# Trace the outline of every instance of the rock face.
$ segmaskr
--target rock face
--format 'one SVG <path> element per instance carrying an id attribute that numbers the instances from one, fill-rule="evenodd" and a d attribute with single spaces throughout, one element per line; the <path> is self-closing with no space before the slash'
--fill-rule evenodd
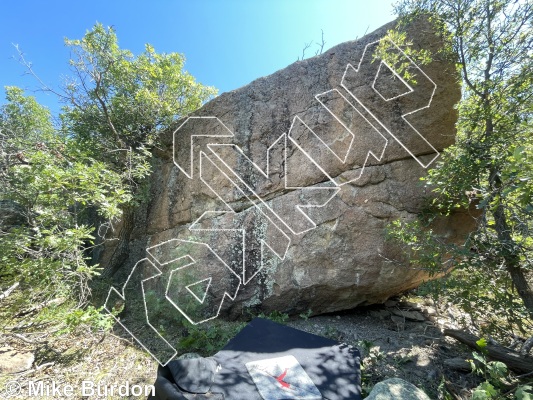
<path id="1" fill-rule="evenodd" d="M 391 378 L 379 383 L 375 385 L 368 397 L 365 398 L 368 400 L 394 400 L 398 399 L 407 400 L 430 400 L 430 398 L 421 390 L 414 385 L 408 382 L 398 378 Z"/>
<path id="2" fill-rule="evenodd" d="M 378 41 L 393 27 L 391 23 L 357 41 L 343 43 L 318 56 L 295 63 L 282 70 L 214 99 L 189 118 L 181 121 L 163 137 L 163 145 L 155 151 L 149 201 L 136 215 L 135 226 L 130 238 L 128 262 L 123 268 L 124 277 L 131 273 L 124 287 L 144 279 L 142 290 L 159 296 L 170 303 L 192 322 L 197 323 L 225 314 L 235 317 L 250 309 L 296 313 L 311 309 L 315 314 L 348 309 L 363 304 L 384 302 L 391 296 L 419 285 L 427 276 L 422 272 L 408 268 L 394 245 L 385 239 L 385 227 L 395 219 L 412 220 L 420 210 L 426 192 L 418 180 L 438 156 L 438 152 L 454 142 L 455 104 L 461 97 L 453 65 L 437 60 L 421 68 L 411 62 L 409 68 L 416 76 L 416 83 L 405 83 L 388 64 L 379 59 L 373 60 Z M 435 50 L 441 45 L 426 21 L 418 20 L 407 29 L 415 48 Z M 463 213 L 440 222 L 439 230 L 452 240 L 460 239 L 473 223 Z M 388 42 L 390 52 L 409 62 L 393 43 Z M 104 266 L 115 248 L 108 246 L 101 261 Z"/>

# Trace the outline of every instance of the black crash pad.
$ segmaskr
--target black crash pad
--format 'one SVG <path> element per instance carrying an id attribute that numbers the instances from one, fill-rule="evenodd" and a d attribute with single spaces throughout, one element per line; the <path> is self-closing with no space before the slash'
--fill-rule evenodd
<path id="1" fill-rule="evenodd" d="M 294 359 L 301 366 L 296 369 L 305 371 L 305 379 L 310 380 L 323 399 L 332 400 L 354 400 L 361 399 L 360 355 L 357 349 L 330 339 L 311 334 L 264 319 L 255 318 L 244 328 L 220 351 L 213 356 L 201 360 L 175 360 L 158 369 L 158 377 L 155 384 L 156 392 L 154 399 L 214 399 L 237 400 L 264 400 L 248 369 L 253 362 L 267 363 L 278 360 Z M 289 389 L 298 387 L 299 383 L 294 377 L 295 372 L 283 368 L 271 375 L 266 374 L 265 381 L 255 379 L 265 393 L 265 386 L 279 384 L 278 393 L 288 393 L 275 400 L 298 398 Z M 202 388 L 203 394 L 190 394 Z M 288 390 L 279 390 L 283 386 Z M 189 369 L 186 373 L 182 369 Z M 205 393 L 207 386 L 209 390 Z"/>

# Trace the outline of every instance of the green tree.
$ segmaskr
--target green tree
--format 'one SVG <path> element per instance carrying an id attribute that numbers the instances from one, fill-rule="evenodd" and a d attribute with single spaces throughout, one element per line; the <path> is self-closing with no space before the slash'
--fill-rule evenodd
<path id="1" fill-rule="evenodd" d="M 178 119 L 193 111 L 215 94 L 215 90 L 195 82 L 192 76 L 183 70 L 184 56 L 177 54 L 159 54 L 148 44 L 143 53 L 135 58 L 129 51 L 120 49 L 114 30 L 97 24 L 80 40 L 65 40 L 73 54 L 70 64 L 73 74 L 61 90 L 48 89 L 57 95 L 64 104 L 58 124 L 54 125 L 49 111 L 16 87 L 6 87 L 6 104 L 0 106 L 0 212 L 4 213 L 0 222 L 0 288 L 19 286 L 16 292 L 10 292 L 9 301 L 16 301 L 7 309 L 29 309 L 31 304 L 55 304 L 62 303 L 70 324 L 94 318 L 97 323 L 103 319 L 88 302 L 90 298 L 90 279 L 104 272 L 111 275 L 125 260 L 135 207 L 143 200 L 147 187 L 146 177 L 151 173 L 151 149 L 157 146 L 160 133 Z M 101 223 L 121 218 L 120 243 L 110 265 L 103 269 L 90 260 L 91 251 L 99 244 L 94 238 Z M 65 313 L 51 312 L 49 318 L 64 319 Z M 0 292 L 0 300 L 8 295 Z M 7 303 L 2 302 L 3 312 Z"/>
<path id="2" fill-rule="evenodd" d="M 114 218 L 120 215 L 119 205 L 128 201 L 130 197 L 119 176 L 103 163 L 89 157 L 80 150 L 69 136 L 60 134 L 53 126 L 49 111 L 37 103 L 33 97 L 25 96 L 21 89 L 14 87 L 6 87 L 6 103 L 0 107 L 0 206 L 10 218 L 1 218 L 0 227 L 0 287 L 4 288 L 19 285 L 19 296 L 14 296 L 18 301 L 10 310 L 29 310 L 36 305 L 63 304 L 67 314 L 76 308 L 84 308 L 89 298 L 88 280 L 99 273 L 97 265 L 88 265 L 86 252 L 93 244 L 94 227 L 84 224 L 84 209 L 92 206 L 102 218 Z"/>
<path id="3" fill-rule="evenodd" d="M 61 117 L 64 130 L 78 142 L 79 146 L 87 150 L 93 158 L 103 162 L 120 175 L 132 194 L 132 200 L 122 206 L 122 223 L 119 235 L 120 243 L 104 273 L 111 276 L 122 266 L 127 257 L 129 236 L 132 229 L 135 206 L 141 201 L 146 190 L 145 179 L 150 173 L 150 150 L 157 145 L 160 133 L 169 127 L 172 123 L 195 110 L 216 93 L 215 89 L 202 85 L 183 69 L 185 57 L 179 53 L 157 54 L 152 46 L 146 45 L 143 53 L 135 57 L 130 51 L 119 48 L 117 37 L 113 28 L 107 28 L 97 23 L 81 40 L 66 40 L 67 46 L 71 48 L 73 56 L 70 62 L 73 76 L 59 96 L 65 104 Z"/>
<path id="4" fill-rule="evenodd" d="M 531 276 L 533 269 L 533 241 L 531 231 L 533 226 L 532 185 L 533 111 L 533 3 L 529 0 L 401 0 L 396 7 L 401 19 L 400 28 L 412 18 L 422 14 L 430 18 L 448 45 L 441 54 L 432 57 L 454 56 L 461 76 L 462 98 L 458 105 L 459 115 L 456 144 L 444 151 L 439 163 L 429 173 L 426 182 L 433 190 L 435 197 L 432 204 L 433 212 L 448 214 L 459 206 L 467 208 L 474 201 L 481 212 L 476 230 L 465 245 L 454 249 L 457 272 L 454 279 L 460 279 L 464 290 L 473 291 L 477 285 L 483 292 L 479 305 L 492 301 L 497 310 L 509 315 L 520 308 L 533 317 L 533 287 Z M 439 264 L 450 247 L 440 246 L 423 235 L 413 226 L 397 225 L 396 236 L 411 246 L 412 255 L 419 257 L 424 253 L 429 264 L 427 255 L 438 247 L 441 255 L 432 258 L 434 267 Z M 521 299 L 521 307 L 516 307 L 516 295 Z M 507 287 L 507 279 L 512 285 Z"/>

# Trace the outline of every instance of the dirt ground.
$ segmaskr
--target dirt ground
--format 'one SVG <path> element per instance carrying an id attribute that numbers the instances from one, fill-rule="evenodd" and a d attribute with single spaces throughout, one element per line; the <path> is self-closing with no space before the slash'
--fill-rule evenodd
<path id="1" fill-rule="evenodd" d="M 471 357 L 471 350 L 452 339 L 442 335 L 442 327 L 456 327 L 448 319 L 424 315 L 424 310 L 431 307 L 418 307 L 413 304 L 400 302 L 389 307 L 377 306 L 353 310 L 348 312 L 311 318 L 307 321 L 297 320 L 289 322 L 290 326 L 312 333 L 333 338 L 357 347 L 362 354 L 363 374 L 363 393 L 367 394 L 376 383 L 391 377 L 398 377 L 415 384 L 433 399 L 439 399 L 439 387 L 447 383 L 449 389 L 467 398 L 470 388 L 476 385 L 479 379 L 466 371 L 460 372 L 449 367 L 444 361 L 457 358 L 467 359 Z M 404 310 L 411 319 L 399 316 Z M 413 306 L 421 310 L 413 310 Z"/>
<path id="2" fill-rule="evenodd" d="M 453 319 L 437 314 L 438 308 L 428 300 L 418 301 L 389 301 L 384 305 L 368 307 L 340 313 L 306 318 L 299 317 L 285 321 L 289 326 L 356 346 L 362 354 L 364 393 L 368 393 L 374 384 L 387 378 L 398 377 L 407 380 L 422 389 L 433 399 L 439 399 L 439 386 L 446 384 L 466 399 L 469 389 L 477 384 L 477 378 L 467 371 L 459 372 L 446 365 L 447 360 L 459 357 L 465 360 L 471 356 L 470 350 L 451 339 L 443 336 L 441 331 L 444 326 L 453 327 Z M 35 390 L 42 381 L 42 387 L 50 387 L 53 382 L 62 386 L 59 391 L 48 395 L 40 393 L 42 399 L 82 399 L 80 388 L 84 381 L 99 382 L 99 386 L 107 387 L 114 386 L 116 382 L 124 382 L 141 387 L 152 384 L 156 378 L 157 362 L 141 348 L 124 332 L 117 328 L 114 332 L 105 334 L 84 332 L 74 336 L 70 335 L 53 338 L 35 333 L 21 335 L 5 329 L 0 338 L 0 352 L 29 353 L 33 358 L 27 370 L 11 373 L 0 373 L 0 398 L 8 398 L 6 388 L 20 389 L 21 394 L 8 397 L 14 399 L 36 398 L 28 395 L 31 386 Z M 139 396 L 121 396 L 115 387 L 115 393 L 94 393 L 90 398 L 114 399 L 145 398 L 144 394 Z M 70 385 L 74 388 L 74 394 L 66 395 L 60 392 Z"/>

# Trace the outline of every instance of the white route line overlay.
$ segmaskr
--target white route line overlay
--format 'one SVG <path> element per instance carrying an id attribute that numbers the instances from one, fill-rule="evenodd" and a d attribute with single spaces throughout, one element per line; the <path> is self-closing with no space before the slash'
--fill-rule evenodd
<path id="1" fill-rule="evenodd" d="M 369 150 L 362 167 L 358 176 L 345 182 L 339 183 L 335 181 L 337 185 L 342 186 L 360 179 L 368 162 L 368 159 L 370 155 L 375 158 L 378 162 L 382 160 L 383 156 L 388 145 L 388 140 L 359 110 L 337 89 L 331 89 L 331 90 L 321 93 L 315 96 L 317 100 L 352 136 L 349 146 L 344 159 L 342 159 L 317 135 L 311 130 L 330 152 L 334 154 L 342 163 L 346 163 L 348 157 L 352 148 L 355 137 L 355 134 L 343 123 L 339 117 L 335 114 L 320 100 L 319 96 L 321 96 L 331 92 L 336 92 L 350 106 L 372 127 L 374 131 L 380 135 L 385 140 L 385 144 L 382 149 L 381 154 L 377 155 L 371 150 Z"/>
<path id="2" fill-rule="evenodd" d="M 146 319 L 147 323 L 150 327 L 173 351 L 172 356 L 164 363 L 144 345 L 142 341 L 135 336 L 107 307 L 107 304 L 112 291 L 116 293 L 125 303 L 126 300 L 124 290 L 136 268 L 139 264 L 145 261 L 149 262 L 160 273 L 155 276 L 158 276 L 163 273 L 147 258 L 143 258 L 136 263 L 122 288 L 121 292 L 119 292 L 113 287 L 111 287 L 105 302 L 104 307 L 106 310 L 125 331 L 129 333 L 131 337 L 157 361 L 160 365 L 165 366 L 169 362 L 177 355 L 177 351 L 157 330 L 150 322 L 148 315 L 144 287 L 144 282 L 149 279 L 152 279 L 153 277 L 148 278 L 141 281 L 143 299 Z"/>
<path id="3" fill-rule="evenodd" d="M 202 169 L 203 163 L 204 158 L 209 162 L 229 181 L 234 185 L 234 189 L 238 190 L 241 194 L 249 200 L 252 205 L 252 207 L 256 207 L 278 230 L 284 235 L 289 242 L 291 241 L 290 237 L 286 235 L 272 219 L 265 211 L 258 206 L 257 201 L 249 196 L 243 192 L 241 188 L 223 171 L 214 164 L 211 158 L 209 158 L 206 154 L 202 152 L 200 160 L 200 169 Z M 205 185 L 228 207 L 231 212 L 237 213 L 216 190 L 212 188 L 207 181 L 203 179 L 202 173 L 200 173 L 200 178 Z M 267 205 L 266 209 L 270 212 L 278 219 L 283 223 L 282 219 L 273 211 Z M 284 255 L 279 255 L 276 251 L 272 249 L 273 252 L 280 258 L 284 257 Z M 252 191 L 253 195 L 258 198 L 261 203 L 264 201 L 259 197 Z M 191 225 L 192 227 L 205 213 Z M 217 230 L 216 228 L 211 230 Z M 220 230 L 226 230 L 225 228 Z M 188 228 L 191 230 L 191 227 Z"/>
<path id="4" fill-rule="evenodd" d="M 206 211 L 196 220 L 192 223 L 188 229 L 191 231 L 223 231 L 240 232 L 242 235 L 242 265 L 245 265 L 245 229 L 238 229 L 222 228 L 218 229 L 202 228 L 198 228 L 195 226 L 200 224 L 202 220 L 207 219 L 211 219 L 206 215 L 213 214 L 213 218 L 217 216 L 222 216 L 229 213 L 233 213 L 236 214 L 223 199 L 221 199 L 230 209 L 232 211 Z M 244 286 L 247 283 L 244 278 L 244 270 L 242 280 Z"/>
<path id="5" fill-rule="evenodd" d="M 227 127 L 218 117 L 210 116 L 192 116 L 194 117 L 189 117 L 174 131 L 173 136 L 173 162 L 189 179 L 193 179 L 194 144 L 193 142 L 195 137 L 234 137 L 234 134 Z M 176 134 L 190 119 L 216 119 L 229 133 L 222 135 L 208 135 L 210 134 L 202 135 L 191 135 L 190 140 L 190 173 L 185 170 L 178 162 L 175 157 L 176 141 Z"/>
<path id="6" fill-rule="evenodd" d="M 154 279 L 163 274 L 161 270 L 148 258 L 143 258 L 136 263 L 122 288 L 121 292 L 117 291 L 114 287 L 111 287 L 104 305 L 105 309 L 126 332 L 131 336 L 160 364 L 164 366 L 174 358 L 177 354 L 177 349 L 167 341 L 151 323 L 148 314 L 148 309 L 144 284 L 148 280 Z M 158 273 L 142 280 L 141 283 L 143 300 L 146 320 L 147 324 L 166 344 L 173 352 L 172 356 L 165 362 L 164 362 L 145 346 L 142 341 L 138 338 L 117 318 L 113 314 L 107 307 L 110 295 L 114 291 L 125 303 L 126 299 L 124 291 L 137 267 L 141 262 L 149 262 Z M 234 301 L 241 285 L 241 278 L 212 250 L 210 246 L 204 243 L 177 239 L 171 239 L 149 248 L 148 247 L 147 251 L 172 241 L 176 241 L 188 243 L 193 243 L 207 246 L 209 249 L 239 281 L 233 297 L 225 291 L 216 314 L 212 317 L 199 321 L 195 322 L 169 297 L 168 290 L 172 280 L 172 276 L 175 271 L 188 267 L 196 262 L 193 258 L 188 255 L 176 258 L 161 264 L 151 253 L 149 253 L 160 266 L 166 265 L 187 258 L 192 261 L 170 272 L 165 297 L 191 324 L 196 325 L 218 317 L 225 298 L 228 297 Z M 187 285 L 186 289 L 202 304 L 205 298 L 201 300 L 188 288 L 209 279 L 211 283 L 211 277 Z"/>
<path id="7" fill-rule="evenodd" d="M 348 62 L 340 84 L 373 118 L 384 129 L 423 167 L 427 168 L 440 154 L 405 117 L 409 115 L 430 107 L 437 86 L 420 68 L 417 64 L 390 39 L 384 38 L 366 45 L 357 68 Z M 433 91 L 427 105 L 406 113 L 401 116 L 404 120 L 431 148 L 435 150 L 436 156 L 426 164 L 419 161 L 413 153 L 345 86 L 344 81 L 348 68 L 352 68 L 356 73 L 360 69 L 368 47 L 383 40 L 389 40 L 396 49 L 403 54 L 418 71 L 433 84 Z M 111 286 L 104 307 L 107 312 L 160 364 L 164 366 L 177 355 L 177 351 L 157 330 L 150 322 L 148 315 L 144 286 L 144 282 L 162 275 L 161 270 L 151 261 L 147 258 L 143 258 L 136 263 L 120 292 Z M 141 281 L 146 320 L 151 329 L 173 350 L 172 356 L 164 363 L 143 344 L 107 307 L 107 302 L 113 290 L 125 302 L 124 290 L 137 266 L 144 261 L 148 262 L 159 272 Z M 287 166 L 287 137 L 306 157 L 310 159 L 333 184 L 334 188 L 326 188 L 288 187 L 286 172 L 284 177 L 285 189 L 331 190 L 336 188 L 335 192 L 323 204 L 313 205 L 296 205 L 297 209 L 313 224 L 313 228 L 297 233 L 292 230 L 279 215 L 275 213 L 223 159 L 216 154 L 212 147 L 223 145 L 216 143 L 209 143 L 207 147 L 247 188 L 280 222 L 294 234 L 302 234 L 317 227 L 316 224 L 303 212 L 301 208 L 320 208 L 326 206 L 346 182 L 339 184 L 306 152 L 299 145 L 290 135 L 291 131 L 297 119 L 314 135 L 344 164 L 354 142 L 354 135 L 336 115 L 320 100 L 319 96 L 329 92 L 329 91 L 314 96 L 320 103 L 352 136 L 346 156 L 342 159 L 310 128 L 297 115 L 293 120 L 288 134 L 282 134 L 267 150 L 267 163 L 266 174 L 244 154 L 239 146 L 233 144 L 254 166 L 261 173 L 267 178 L 269 173 L 269 153 L 273 146 L 277 144 L 279 140 L 284 140 L 284 159 Z M 209 116 L 207 117 L 188 117 L 176 130 L 173 135 L 173 162 L 189 179 L 193 179 L 194 163 L 194 137 L 234 137 L 234 135 L 218 117 Z M 197 119 L 216 119 L 228 133 L 220 135 L 191 135 L 190 142 L 190 168 L 189 173 L 176 159 L 176 132 L 192 118 Z M 382 60 L 371 87 L 386 102 L 413 92 L 413 88 L 409 85 L 385 62 Z M 225 291 L 215 316 L 195 323 L 169 296 L 168 291 L 174 272 L 196 263 L 188 254 L 159 265 L 165 265 L 188 257 L 192 261 L 170 272 L 165 297 L 191 324 L 196 325 L 218 317 L 225 297 L 235 300 L 242 283 L 246 284 L 261 270 L 263 266 L 245 283 L 206 243 L 176 239 L 172 239 L 147 248 L 147 252 L 159 263 L 150 252 L 151 249 L 172 241 L 188 242 L 206 246 L 239 281 L 233 297 Z M 389 99 L 385 98 L 375 87 L 376 80 L 383 64 L 387 67 L 405 84 L 409 91 Z M 235 212 L 229 205 L 202 177 L 202 157 L 214 163 L 207 154 L 200 151 L 200 178 L 224 203 L 232 211 L 205 211 L 188 229 L 192 231 L 197 230 L 216 231 L 220 230 L 239 231 L 243 232 L 243 271 L 245 267 L 244 236 L 244 229 L 213 229 L 193 228 L 207 213 L 222 213 Z M 212 277 L 207 277 L 185 287 L 201 305 L 204 301 L 212 282 Z M 380 162 L 387 146 L 388 141 L 370 121 L 350 102 L 336 89 L 331 90 L 335 91 L 363 117 L 369 125 L 386 140 L 383 150 L 379 156 L 369 151 L 362 167 L 360 175 L 349 182 L 360 179 L 367 162 L 370 155 Z M 261 254 L 265 245 L 283 261 L 291 242 L 290 237 L 259 207 L 255 200 L 243 192 L 244 196 L 283 234 L 289 243 L 284 253 L 280 255 L 265 242 L 261 241 Z M 189 288 L 195 285 L 207 281 L 207 288 L 202 300 Z M 213 164 L 236 188 L 240 190 L 239 186 L 214 164 Z"/>
<path id="8" fill-rule="evenodd" d="M 382 60 L 375 76 L 371 87 L 382 99 L 386 101 L 390 101 L 414 92 L 414 90 L 411 85 L 410 85 L 394 70 L 391 67 L 388 63 Z M 399 95 L 389 98 L 385 98 L 375 87 L 376 81 L 380 73 L 381 69 L 384 64 L 392 73 L 393 73 L 395 77 L 399 79 L 409 90 Z"/>
<path id="9" fill-rule="evenodd" d="M 233 184 L 235 189 L 241 192 L 242 196 L 247 198 L 254 207 L 275 227 L 286 240 L 287 244 L 282 254 L 279 253 L 263 240 L 261 240 L 261 258 L 263 254 L 263 245 L 267 246 L 279 259 L 284 260 L 289 247 L 290 247 L 291 239 L 273 220 L 267 213 L 268 212 L 278 219 L 283 223 L 283 220 L 268 206 L 264 209 L 259 206 L 254 199 L 244 193 L 241 189 L 225 172 L 220 170 L 206 154 L 202 152 L 200 160 L 200 170 L 202 171 L 204 157 L 209 162 L 229 181 Z M 242 265 L 243 285 L 246 285 L 263 267 L 262 260 L 260 268 L 248 279 L 245 279 L 246 274 L 245 245 L 245 229 L 240 230 L 243 234 L 243 256 Z M 205 185 L 232 211 L 228 212 L 238 213 L 225 200 L 217 191 L 213 189 L 200 173 L 200 178 Z M 198 222 L 207 212 L 203 212 L 205 213 L 189 227 L 189 230 L 200 230 L 197 228 L 193 228 Z M 219 229 L 204 229 L 211 231 L 218 231 Z M 253 193 L 254 194 L 262 203 L 262 199 Z M 220 229 L 222 231 L 224 231 L 228 229 Z"/>
<path id="10" fill-rule="evenodd" d="M 274 223 L 258 206 L 255 207 L 262 212 L 260 213 L 271 222 L 285 238 L 287 242 L 287 244 L 282 254 L 280 254 L 263 239 L 261 241 L 261 264 L 257 271 L 246 280 L 246 262 L 245 255 L 246 245 L 245 236 L 246 232 L 245 229 L 232 229 L 222 228 L 218 229 L 212 228 L 196 228 L 195 226 L 200 223 L 201 220 L 206 219 L 210 219 L 209 217 L 203 218 L 208 214 L 215 214 L 222 215 L 231 213 L 236 214 L 238 213 L 234 210 L 228 211 L 205 211 L 197 220 L 193 222 L 189 228 L 192 231 L 234 231 L 241 232 L 242 236 L 242 284 L 245 285 L 249 283 L 264 267 L 263 263 L 264 245 L 271 251 L 282 261 L 284 260 L 291 243 L 291 239 L 282 231 Z"/>
<path id="11" fill-rule="evenodd" d="M 357 68 L 354 68 L 352 64 L 348 63 L 342 78 L 341 81 L 341 85 L 374 119 L 417 161 L 423 168 L 427 168 L 440 154 L 438 150 L 433 147 L 405 117 L 427 108 L 429 108 L 436 92 L 437 86 L 409 56 L 404 52 L 391 40 L 387 38 L 382 38 L 382 39 L 372 42 L 366 45 Z M 368 48 L 384 40 L 387 40 L 400 52 L 406 57 L 409 61 L 433 86 L 431 97 L 426 106 L 424 106 L 404 114 L 400 116 L 432 150 L 433 149 L 436 154 L 430 161 L 425 164 L 416 157 L 381 121 L 346 87 L 344 81 L 349 68 L 353 69 L 355 72 L 359 72 Z M 382 98 L 385 98 L 375 89 L 374 84 L 380 69 L 379 67 L 375 77 L 371 88 Z M 385 64 L 396 76 L 400 76 L 386 63 Z M 408 92 L 390 99 L 391 100 L 402 96 L 412 92 Z M 402 78 L 402 81 L 408 88 L 412 89 L 409 84 L 408 86 Z"/>
<path id="12" fill-rule="evenodd" d="M 186 290 L 201 304 L 203 304 L 207 295 L 208 290 L 211 285 L 212 280 L 212 276 L 208 278 L 204 279 L 186 286 Z M 199 284 L 207 281 L 207 287 L 201 299 L 191 290 L 191 287 Z M 168 288 L 167 291 L 168 293 Z"/>
<path id="13" fill-rule="evenodd" d="M 301 210 L 304 208 L 323 208 L 337 194 L 340 189 L 333 179 L 320 167 L 318 163 L 307 154 L 291 137 L 288 138 L 301 150 L 303 154 L 319 168 L 328 178 L 335 187 L 320 187 L 316 188 L 302 187 L 296 187 L 288 186 L 286 181 L 287 173 L 285 173 L 285 189 L 300 189 L 309 191 L 322 190 L 335 191 L 328 200 L 321 204 L 313 205 L 296 205 L 295 208 L 300 212 L 302 217 L 310 222 L 313 227 L 303 231 L 296 232 L 265 202 L 261 196 L 257 194 L 255 190 L 230 167 L 212 148 L 216 146 L 229 146 L 233 147 L 266 178 L 268 178 L 268 168 L 266 173 L 245 154 L 239 146 L 232 144 L 208 144 L 208 148 L 212 151 L 216 158 L 228 168 L 233 174 L 252 194 L 257 200 L 252 199 L 251 196 L 243 192 L 247 199 L 257 208 L 257 201 L 275 215 L 280 222 L 294 235 L 299 235 L 316 228 L 316 224 L 312 221 L 310 217 Z M 216 168 L 223 174 L 238 188 L 239 186 L 233 179 L 229 177 L 215 165 Z M 285 145 L 284 158 L 286 166 L 287 164 L 287 154 Z M 268 164 L 268 156 L 272 145 L 267 151 L 267 166 Z M 299 117 L 294 117 L 293 125 L 297 118 L 303 123 Z M 283 134 L 275 143 L 279 141 L 281 137 L 287 135 Z M 205 155 L 208 159 L 212 162 L 209 156 Z M 283 231 L 278 225 L 278 230 Z M 286 146 L 286 138 L 285 143 Z"/>
<path id="14" fill-rule="evenodd" d="M 213 249 L 207 244 L 203 242 L 179 239 L 171 239 L 147 248 L 147 251 L 156 262 L 163 266 L 186 258 L 190 259 L 190 262 L 175 269 L 170 272 L 165 293 L 165 297 L 190 323 L 196 325 L 218 317 L 223 304 L 226 297 L 228 297 L 233 301 L 236 297 L 240 288 L 242 281 L 241 279 Z M 238 279 L 238 283 L 233 296 L 226 291 L 224 293 L 220 302 L 216 315 L 196 322 L 181 309 L 169 295 L 169 289 L 172 282 L 172 278 L 175 272 L 195 264 L 197 261 L 188 254 L 182 256 L 160 264 L 155 255 L 150 252 L 152 249 L 174 241 L 181 243 L 186 243 L 199 245 L 207 247 L 210 252 L 223 264 L 226 269 Z M 198 297 L 188 288 L 206 280 L 207 279 L 212 279 L 212 277 L 204 278 L 186 286 L 186 289 L 198 300 Z M 155 278 L 163 274 L 157 267 L 159 273 L 144 280 L 142 282 Z M 205 297 L 210 286 L 210 284 L 203 298 L 203 300 L 198 302 L 203 305 Z M 143 300 L 144 298 L 144 287 L 143 285 Z M 147 322 L 149 323 L 148 318 L 147 314 Z"/>

